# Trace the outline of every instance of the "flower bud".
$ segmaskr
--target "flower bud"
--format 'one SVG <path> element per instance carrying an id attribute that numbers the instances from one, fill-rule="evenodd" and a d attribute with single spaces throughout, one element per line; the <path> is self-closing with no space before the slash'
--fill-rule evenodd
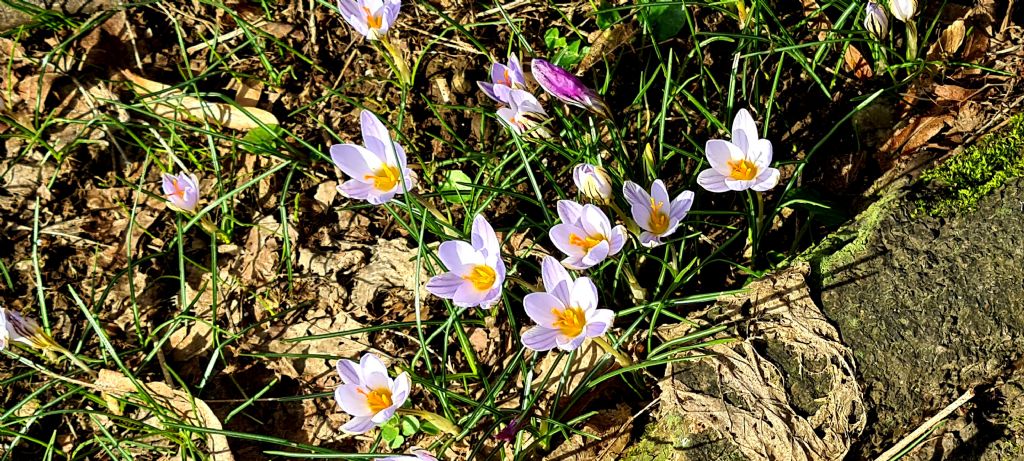
<path id="1" fill-rule="evenodd" d="M 888 34 L 889 24 L 886 12 L 878 3 L 871 1 L 866 6 L 864 25 L 865 29 L 877 40 L 881 41 L 886 39 Z"/>
<path id="2" fill-rule="evenodd" d="M 580 192 L 585 196 L 595 201 L 604 203 L 611 200 L 613 189 L 611 179 L 607 171 L 603 168 L 599 166 L 584 163 L 574 167 L 573 172 L 573 180 Z"/>
<path id="3" fill-rule="evenodd" d="M 199 185 L 198 180 L 194 175 L 184 172 L 182 172 L 177 176 L 166 173 L 162 174 L 162 187 L 166 198 L 171 206 L 179 211 L 190 212 L 194 212 L 199 200 Z"/>
<path id="4" fill-rule="evenodd" d="M 889 10 L 894 17 L 902 22 L 909 22 L 917 14 L 918 6 L 917 0 L 889 0 Z"/>
<path id="5" fill-rule="evenodd" d="M 531 73 L 546 93 L 568 104 L 584 108 L 598 115 L 608 119 L 612 118 L 611 110 L 596 92 L 585 85 L 576 77 L 567 71 L 542 59 L 533 59 L 531 63 Z"/>

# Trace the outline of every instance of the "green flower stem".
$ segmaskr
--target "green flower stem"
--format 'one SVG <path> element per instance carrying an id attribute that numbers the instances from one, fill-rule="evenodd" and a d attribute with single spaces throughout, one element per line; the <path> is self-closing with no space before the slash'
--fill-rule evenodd
<path id="1" fill-rule="evenodd" d="M 613 356 L 619 365 L 624 368 L 633 365 L 633 361 L 623 353 L 615 349 L 602 337 L 592 338 L 600 347 Z"/>
<path id="2" fill-rule="evenodd" d="M 459 435 L 462 431 L 458 426 L 445 417 L 435 413 L 423 410 L 399 408 L 396 412 L 401 415 L 407 415 L 419 417 L 429 422 L 439 429 L 447 433 L 454 435 Z"/>
<path id="3" fill-rule="evenodd" d="M 506 275 L 506 280 L 516 283 L 530 292 L 536 292 L 543 291 L 536 285 L 530 283 L 521 278 L 514 276 L 510 276 Z"/>
<path id="4" fill-rule="evenodd" d="M 918 42 L 918 34 L 916 24 L 912 17 L 906 24 L 906 40 L 907 60 L 913 60 L 917 58 L 918 48 L 917 50 Z"/>
<path id="5" fill-rule="evenodd" d="M 383 36 L 379 40 L 380 43 L 390 56 L 394 68 L 399 77 L 400 82 L 402 86 L 408 88 L 412 86 L 412 74 L 404 57 L 394 46 L 390 41 L 387 36 Z"/>
<path id="6" fill-rule="evenodd" d="M 642 287 L 633 271 L 632 265 L 624 264 L 623 267 L 623 272 L 627 279 L 627 283 L 634 301 L 639 302 L 645 300 L 647 296 L 647 292 L 645 288 Z"/>
<path id="7" fill-rule="evenodd" d="M 68 358 L 73 364 L 77 366 L 95 379 L 98 376 L 96 372 L 92 370 L 89 366 L 79 359 L 75 354 L 68 350 L 62 347 L 58 347 L 60 352 Z"/>
<path id="8" fill-rule="evenodd" d="M 609 206 L 619 217 L 625 224 L 628 231 L 635 235 L 640 235 L 640 230 L 637 224 L 632 220 L 631 216 L 627 215 L 613 200 L 608 200 L 605 204 Z"/>
<path id="9" fill-rule="evenodd" d="M 208 215 L 202 215 L 199 222 L 201 228 L 210 235 L 215 237 L 223 243 L 230 243 L 230 239 L 228 235 L 222 231 L 219 227 L 214 224 Z"/>

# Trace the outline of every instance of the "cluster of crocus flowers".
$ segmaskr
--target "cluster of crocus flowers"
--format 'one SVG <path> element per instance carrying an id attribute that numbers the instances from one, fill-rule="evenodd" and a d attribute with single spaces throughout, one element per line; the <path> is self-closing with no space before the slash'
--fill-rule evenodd
<path id="1" fill-rule="evenodd" d="M 598 309 L 598 294 L 596 286 L 589 277 L 580 277 L 574 280 L 567 271 L 555 258 L 548 256 L 542 262 L 542 278 L 545 291 L 527 294 L 523 301 L 526 313 L 537 325 L 526 331 L 522 336 L 523 346 L 535 351 L 548 351 L 556 348 L 566 351 L 571 351 L 580 347 L 586 339 L 603 336 L 610 328 L 615 316 L 613 311 L 608 309 Z"/>
<path id="2" fill-rule="evenodd" d="M 742 109 L 735 116 L 732 126 L 732 141 L 713 139 L 707 141 L 705 151 L 711 168 L 703 171 L 698 175 L 697 183 L 710 192 L 742 191 L 749 189 L 760 192 L 772 189 L 779 182 L 780 174 L 778 169 L 770 167 L 773 154 L 772 144 L 769 140 L 760 138 L 754 121 L 748 110 Z"/>
<path id="3" fill-rule="evenodd" d="M 561 262 L 567 267 L 579 270 L 587 269 L 618 253 L 624 246 L 626 239 L 625 227 L 619 225 L 613 228 L 608 217 L 599 207 L 589 204 L 583 205 L 570 200 L 560 200 L 557 204 L 558 215 L 562 222 L 552 227 L 549 232 L 549 237 L 554 245 L 568 256 Z"/>
<path id="4" fill-rule="evenodd" d="M 167 173 L 162 173 L 162 188 L 169 205 L 174 209 L 182 212 L 193 213 L 198 203 L 200 194 L 198 178 L 193 174 L 182 171 L 178 175 L 174 175 Z"/>
<path id="5" fill-rule="evenodd" d="M 473 220 L 471 234 L 471 242 L 459 241 L 446 241 L 439 246 L 438 257 L 449 271 L 433 277 L 426 284 L 427 291 L 439 297 L 451 300 L 456 306 L 465 308 L 477 306 L 487 309 L 494 305 L 500 298 L 506 273 L 506 269 L 500 254 L 500 244 L 492 227 L 482 215 L 477 215 Z"/>
<path id="6" fill-rule="evenodd" d="M 381 204 L 390 200 L 397 194 L 413 190 L 416 184 L 415 174 L 408 168 L 406 154 L 403 148 L 393 141 L 387 129 L 372 112 L 364 110 L 360 116 L 361 126 L 364 145 L 348 144 L 338 144 L 330 147 L 330 155 L 335 165 L 343 172 L 352 178 L 338 186 L 338 191 L 346 197 L 363 200 L 375 205 Z"/>
<path id="7" fill-rule="evenodd" d="M 544 91 L 562 102 L 586 109 L 600 116 L 608 119 L 612 118 L 611 110 L 599 95 L 593 90 L 588 87 L 578 78 L 567 71 L 542 59 L 532 59 L 531 64 L 532 74 Z"/>
<path id="8" fill-rule="evenodd" d="M 335 399 L 339 406 L 352 417 L 341 429 L 349 434 L 362 434 L 390 419 L 394 414 L 406 401 L 410 394 L 411 382 L 408 372 L 403 372 L 395 378 L 391 378 L 383 362 L 373 353 L 365 353 L 358 363 L 345 359 L 337 360 L 337 370 L 342 384 L 335 390 Z"/>
<path id="9" fill-rule="evenodd" d="M 520 135 L 532 132 L 542 137 L 550 136 L 541 124 L 548 116 L 535 96 L 526 90 L 525 76 L 518 58 L 511 54 L 507 65 L 496 62 L 492 64 L 490 74 L 491 82 L 478 81 L 477 83 L 483 93 L 501 105 L 496 112 L 500 120 L 514 132 Z"/>
<path id="10" fill-rule="evenodd" d="M 684 191 L 671 200 L 663 182 L 659 179 L 654 181 L 649 193 L 637 184 L 631 181 L 626 181 L 623 188 L 624 195 L 631 208 L 631 213 L 638 226 L 643 230 L 640 235 L 641 244 L 648 247 L 654 247 L 662 244 L 662 239 L 673 234 L 692 206 L 695 194 L 691 191 Z"/>
<path id="11" fill-rule="evenodd" d="M 523 90 L 526 88 L 525 77 L 520 63 L 518 59 L 515 55 L 510 55 L 508 64 L 507 65 L 496 62 L 492 64 L 491 73 L 490 71 L 491 82 L 478 81 L 477 83 L 481 90 L 490 98 L 500 103 L 506 104 L 510 104 L 511 99 L 509 94 L 514 90 Z"/>

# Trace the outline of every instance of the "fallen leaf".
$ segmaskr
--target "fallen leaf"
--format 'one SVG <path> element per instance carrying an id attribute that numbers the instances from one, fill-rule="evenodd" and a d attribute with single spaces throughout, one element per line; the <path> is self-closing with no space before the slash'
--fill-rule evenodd
<path id="1" fill-rule="evenodd" d="M 895 154 L 897 156 L 913 152 L 923 146 L 943 128 L 953 117 L 948 114 L 929 115 L 912 118 L 909 123 L 895 132 L 892 136 L 879 150 L 883 153 Z"/>
<path id="2" fill-rule="evenodd" d="M 852 73 L 858 79 L 870 79 L 874 74 L 870 64 L 868 62 L 856 47 L 852 45 L 847 46 L 844 56 L 844 61 L 847 71 Z"/>
<path id="3" fill-rule="evenodd" d="M 597 439 L 576 434 L 560 445 L 551 453 L 544 457 L 544 461 L 613 461 L 618 460 L 630 441 L 633 424 L 633 418 L 628 405 L 620 403 L 613 409 L 600 411 L 583 423 L 582 431 L 597 437 Z"/>
<path id="4" fill-rule="evenodd" d="M 932 90 L 937 98 L 939 103 L 948 102 L 952 102 L 959 103 L 965 101 L 971 97 L 977 90 L 969 89 L 954 85 L 938 85 Z"/>
<path id="5" fill-rule="evenodd" d="M 258 108 L 252 107 L 243 108 L 224 103 L 207 102 L 190 96 L 185 96 L 183 92 L 168 85 L 142 78 L 127 70 L 122 70 L 123 74 L 133 83 L 139 87 L 143 100 L 150 104 L 155 115 L 176 120 L 202 120 L 232 129 L 243 130 L 250 130 L 265 125 L 279 125 L 278 121 L 272 113 Z"/>
<path id="6" fill-rule="evenodd" d="M 963 42 L 966 30 L 963 19 L 959 19 L 954 22 L 942 32 L 939 43 L 944 54 L 948 56 L 952 55 L 959 49 Z"/>

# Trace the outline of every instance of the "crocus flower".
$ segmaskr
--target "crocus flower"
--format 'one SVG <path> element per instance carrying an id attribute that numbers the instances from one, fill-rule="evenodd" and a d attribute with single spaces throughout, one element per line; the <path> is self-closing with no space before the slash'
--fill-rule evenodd
<path id="1" fill-rule="evenodd" d="M 414 446 L 411 450 L 411 455 L 405 455 L 382 458 L 378 458 L 374 461 L 437 461 L 437 458 L 425 450 L 420 449 Z"/>
<path id="2" fill-rule="evenodd" d="M 582 81 L 567 71 L 542 59 L 532 59 L 531 64 L 532 74 L 546 93 L 568 104 L 584 108 L 606 118 L 612 118 L 611 111 L 601 97 L 593 90 L 584 85 Z"/>
<path id="3" fill-rule="evenodd" d="M 617 254 L 622 248 L 626 239 L 626 233 L 622 224 L 612 228 L 608 216 L 598 207 L 591 204 L 583 205 L 570 200 L 560 200 L 557 204 L 558 215 L 562 222 L 549 230 L 549 237 L 555 246 L 568 256 L 561 262 L 567 267 L 578 270 L 586 269 L 600 263 L 608 257 Z"/>
<path id="4" fill-rule="evenodd" d="M 599 166 L 585 163 L 577 165 L 573 168 L 573 179 L 575 184 L 582 194 L 592 200 L 603 203 L 607 203 L 611 200 L 613 187 L 610 176 L 606 170 Z"/>
<path id="5" fill-rule="evenodd" d="M 396 20 L 401 6 L 401 0 L 338 0 L 338 7 L 344 20 L 350 24 L 356 31 L 370 40 L 379 40 Z"/>
<path id="6" fill-rule="evenodd" d="M 489 97 L 498 102 L 506 104 L 510 104 L 510 91 L 514 89 L 525 89 L 525 79 L 522 68 L 518 59 L 515 55 L 509 55 L 509 62 L 507 66 L 500 63 L 493 63 L 490 74 L 491 82 L 478 81 L 477 83 L 481 90 Z"/>
<path id="7" fill-rule="evenodd" d="M 438 256 L 449 271 L 431 278 L 426 285 L 427 291 L 442 298 L 451 299 L 456 306 L 463 307 L 479 306 L 487 310 L 499 300 L 506 273 L 506 268 L 500 256 L 500 245 L 492 227 L 482 215 L 478 215 L 474 218 L 471 234 L 471 243 L 463 241 L 447 241 L 442 243 L 438 250 Z"/>
<path id="8" fill-rule="evenodd" d="M 30 318 L 25 317 L 14 311 L 0 307 L 0 349 L 6 349 L 11 341 L 17 342 L 43 350 L 58 350 L 59 346 L 42 329 L 37 322 Z"/>
<path id="9" fill-rule="evenodd" d="M 653 182 L 650 194 L 637 184 L 627 180 L 623 188 L 623 192 L 627 201 L 631 206 L 631 214 L 636 222 L 643 231 L 640 236 L 641 245 L 652 247 L 662 244 L 661 239 L 673 234 L 692 206 L 694 193 L 690 191 L 684 191 L 671 201 L 664 183 L 660 179 Z"/>
<path id="10" fill-rule="evenodd" d="M 554 257 L 546 256 L 542 262 L 542 275 L 545 291 L 527 294 L 524 298 L 524 306 L 527 314 L 537 325 L 531 328 L 522 335 L 522 341 L 525 347 L 535 351 L 545 351 L 557 348 L 567 351 L 575 350 L 588 338 L 600 337 L 606 333 L 611 326 L 615 316 L 613 311 L 608 309 L 597 309 L 598 301 L 598 292 L 593 282 L 588 277 L 581 277 L 573 280 L 567 271 Z"/>
<path id="11" fill-rule="evenodd" d="M 884 40 L 887 36 L 889 28 L 887 15 L 884 9 L 877 3 L 873 1 L 869 1 L 866 7 L 865 13 L 864 26 L 867 31 L 877 40 Z"/>
<path id="12" fill-rule="evenodd" d="M 172 208 L 185 212 L 193 212 L 198 204 L 199 194 L 199 185 L 198 180 L 195 175 L 183 171 L 176 176 L 165 172 L 162 176 L 162 186 L 165 196 Z"/>
<path id="13" fill-rule="evenodd" d="M 708 140 L 706 144 L 706 154 L 711 168 L 703 171 L 698 175 L 697 183 L 707 190 L 713 192 L 739 191 L 750 189 L 761 192 L 772 189 L 779 182 L 780 170 L 770 167 L 773 151 L 771 142 L 766 139 L 759 139 L 756 125 L 752 117 L 745 109 L 741 109 L 734 118 L 732 129 L 732 141 L 716 139 Z"/>
<path id="14" fill-rule="evenodd" d="M 407 166 L 407 159 L 404 149 L 393 141 L 387 129 L 372 112 L 364 110 L 360 116 L 364 146 L 352 144 L 337 144 L 330 147 L 331 158 L 337 167 L 352 178 L 338 186 L 338 191 L 346 197 L 363 200 L 375 205 L 384 203 L 392 199 L 396 194 L 413 190 L 416 183 L 415 175 Z"/>
<path id="15" fill-rule="evenodd" d="M 540 132 L 539 135 L 547 138 L 546 131 L 540 124 L 547 115 L 537 99 L 530 93 L 524 90 L 513 89 L 508 92 L 508 107 L 499 108 L 496 113 L 502 121 L 516 133 L 520 135 L 535 129 Z"/>
<path id="16" fill-rule="evenodd" d="M 520 416 L 512 419 L 507 426 L 500 431 L 495 437 L 498 441 L 503 441 L 507 443 L 511 443 L 522 428 L 523 423 L 527 418 Z"/>
<path id="17" fill-rule="evenodd" d="M 889 10 L 895 18 L 905 23 L 910 22 L 916 14 L 918 9 L 918 4 L 917 0 L 889 0 Z"/>
<path id="18" fill-rule="evenodd" d="M 410 393 L 411 381 L 407 372 L 403 372 L 396 378 L 392 379 L 382 361 L 373 353 L 365 353 L 359 363 L 344 359 L 337 360 L 337 370 L 342 383 L 335 391 L 335 399 L 339 406 L 352 417 L 341 429 L 349 434 L 361 434 L 387 421 L 406 401 Z"/>

